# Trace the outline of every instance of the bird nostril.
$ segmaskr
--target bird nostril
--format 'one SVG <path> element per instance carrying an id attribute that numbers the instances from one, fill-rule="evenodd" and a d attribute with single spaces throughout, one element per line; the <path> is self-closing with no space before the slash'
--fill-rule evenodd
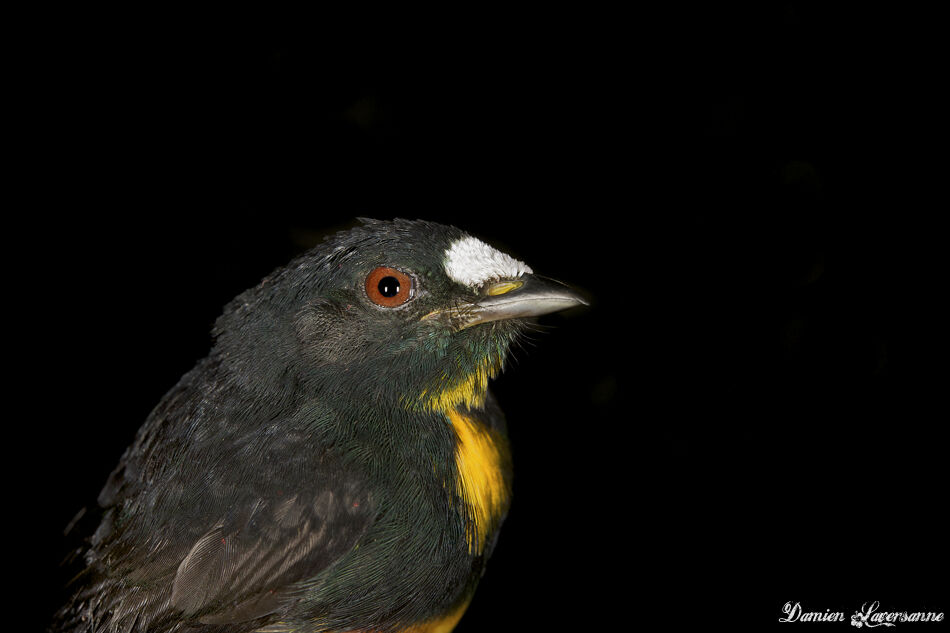
<path id="1" fill-rule="evenodd" d="M 502 295 L 517 289 L 524 285 L 524 281 L 504 281 L 502 282 L 498 282 L 493 284 L 488 287 L 486 293 L 490 296 L 497 296 Z"/>

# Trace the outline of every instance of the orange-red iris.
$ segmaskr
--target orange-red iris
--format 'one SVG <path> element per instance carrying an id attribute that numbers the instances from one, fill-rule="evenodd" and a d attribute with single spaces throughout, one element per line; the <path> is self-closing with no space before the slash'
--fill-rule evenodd
<path id="1" fill-rule="evenodd" d="M 384 266 L 380 266 L 371 271 L 366 279 L 365 286 L 367 296 L 378 305 L 389 308 L 401 305 L 408 301 L 412 295 L 412 280 L 408 275 L 396 269 Z"/>

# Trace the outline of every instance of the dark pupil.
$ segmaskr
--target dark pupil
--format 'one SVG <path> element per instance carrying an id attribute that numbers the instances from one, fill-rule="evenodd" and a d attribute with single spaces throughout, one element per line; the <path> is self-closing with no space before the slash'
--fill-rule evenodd
<path id="1" fill-rule="evenodd" d="M 378 289 L 381 295 L 385 297 L 395 297 L 399 292 L 400 288 L 398 280 L 392 276 L 387 276 L 380 280 L 378 285 Z"/>

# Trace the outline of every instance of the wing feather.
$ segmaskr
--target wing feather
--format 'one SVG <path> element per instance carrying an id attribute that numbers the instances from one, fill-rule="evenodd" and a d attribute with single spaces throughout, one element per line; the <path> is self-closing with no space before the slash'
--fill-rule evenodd
<path id="1" fill-rule="evenodd" d="M 73 622 L 74 631 L 115 631 L 160 630 L 181 620 L 220 625 L 247 622 L 279 612 L 283 604 L 295 598 L 296 584 L 313 581 L 354 547 L 374 518 L 373 502 L 358 475 L 346 467 L 289 413 L 235 424 L 235 418 L 260 409 L 235 396 L 215 399 L 232 404 L 230 409 L 208 408 L 206 390 L 186 379 L 155 410 L 108 480 L 99 500 L 105 513 L 86 554 L 88 568 L 83 577 L 89 581 L 59 616 L 61 622 Z M 322 415 L 320 407 L 308 402 L 308 415 Z M 213 376 L 205 372 L 202 377 L 213 383 Z"/>

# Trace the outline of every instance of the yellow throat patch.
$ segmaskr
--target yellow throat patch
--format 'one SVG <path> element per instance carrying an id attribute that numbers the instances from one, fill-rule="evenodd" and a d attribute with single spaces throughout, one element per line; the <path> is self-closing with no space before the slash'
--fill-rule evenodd
<path id="1" fill-rule="evenodd" d="M 474 418 L 458 410 L 451 410 L 447 414 L 458 439 L 455 459 L 458 476 L 456 492 L 465 504 L 467 517 L 466 536 L 470 553 L 477 555 L 482 553 L 488 537 L 497 527 L 510 502 L 511 490 L 504 477 L 503 464 L 509 460 L 507 441 L 498 433 L 486 427 Z"/>
<path id="2" fill-rule="evenodd" d="M 477 555 L 482 553 L 489 535 L 493 533 L 510 504 L 511 490 L 505 479 L 503 467 L 511 460 L 507 440 L 503 435 L 485 426 L 470 411 L 483 408 L 487 397 L 488 382 L 501 370 L 502 362 L 499 358 L 490 358 L 460 380 L 451 382 L 447 379 L 422 392 L 419 398 L 409 403 L 410 408 L 418 408 L 446 415 L 458 439 L 455 455 L 455 462 L 458 478 L 455 483 L 456 493 L 466 507 L 462 510 L 466 520 L 466 539 L 471 553 Z"/>
<path id="3" fill-rule="evenodd" d="M 484 407 L 489 380 L 495 377 L 501 368 L 501 361 L 487 360 L 473 371 L 460 380 L 452 383 L 447 379 L 429 389 L 423 391 L 415 405 L 431 411 L 444 413 L 463 407 L 470 409 Z"/>

